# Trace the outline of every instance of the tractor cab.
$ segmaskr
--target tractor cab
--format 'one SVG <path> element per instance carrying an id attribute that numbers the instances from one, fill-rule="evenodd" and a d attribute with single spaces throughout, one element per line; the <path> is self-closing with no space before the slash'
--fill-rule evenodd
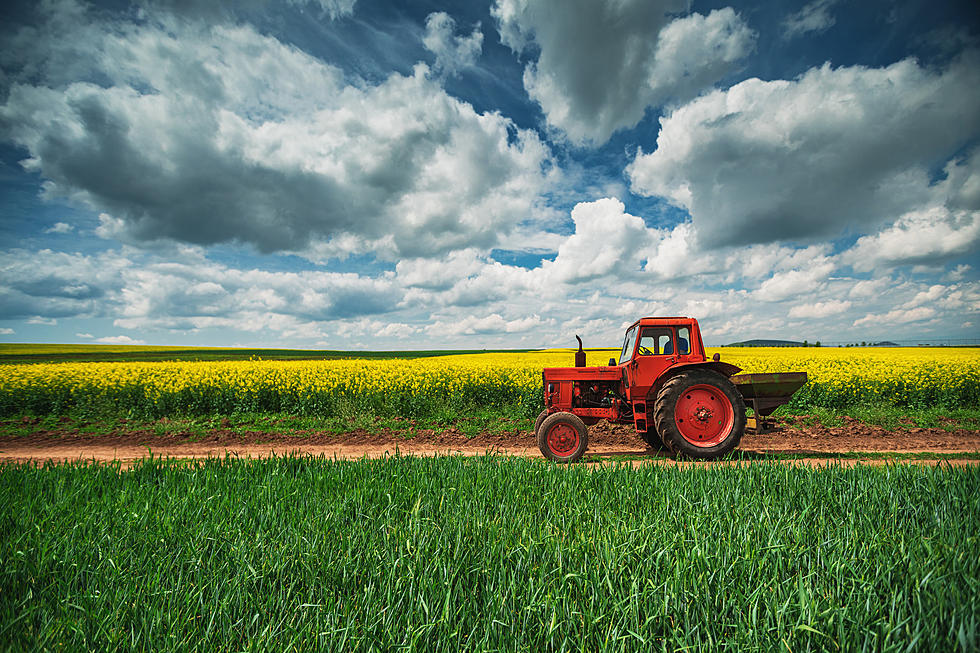
<path id="1" fill-rule="evenodd" d="M 649 318 L 641 318 L 627 330 L 618 364 L 624 367 L 624 382 L 628 399 L 645 397 L 658 383 L 667 371 L 675 366 L 706 362 L 698 324 L 695 319 L 683 317 Z"/>

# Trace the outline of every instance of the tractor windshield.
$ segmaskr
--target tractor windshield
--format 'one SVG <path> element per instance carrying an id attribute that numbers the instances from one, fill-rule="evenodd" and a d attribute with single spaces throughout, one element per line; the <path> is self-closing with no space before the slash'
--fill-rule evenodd
<path id="1" fill-rule="evenodd" d="M 631 356 L 637 333 L 637 327 L 634 326 L 627 331 L 623 347 L 619 361 L 619 364 L 622 364 L 629 360 Z"/>

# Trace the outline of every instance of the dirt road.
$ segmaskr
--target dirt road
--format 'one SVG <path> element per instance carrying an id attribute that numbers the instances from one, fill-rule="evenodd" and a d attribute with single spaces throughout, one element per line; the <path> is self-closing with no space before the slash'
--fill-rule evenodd
<path id="1" fill-rule="evenodd" d="M 289 434 L 219 429 L 196 435 L 178 433 L 161 437 L 148 430 L 120 430 L 98 435 L 86 435 L 67 427 L 60 431 L 41 430 L 22 436 L 0 436 L 0 462 L 61 462 L 83 460 L 135 462 L 148 456 L 193 459 L 219 456 L 256 457 L 292 454 L 323 456 L 340 459 L 375 458 L 398 453 L 410 455 L 480 455 L 488 452 L 540 458 L 533 434 L 527 431 L 480 435 L 468 438 L 457 430 L 367 433 L 362 431 L 340 434 L 311 431 Z M 891 431 L 850 420 L 835 429 L 813 424 L 808 420 L 791 418 L 781 423 L 779 431 L 763 435 L 746 434 L 739 449 L 750 459 L 775 454 L 789 455 L 794 459 L 821 465 L 835 454 L 849 454 L 848 465 L 862 460 L 852 453 L 869 453 L 868 460 L 885 463 L 887 457 L 880 454 L 978 454 L 956 457 L 956 464 L 980 463 L 980 431 L 912 428 Z M 590 428 L 590 444 L 587 456 L 593 460 L 626 460 L 636 462 L 674 463 L 666 453 L 650 450 L 628 427 L 603 423 Z"/>

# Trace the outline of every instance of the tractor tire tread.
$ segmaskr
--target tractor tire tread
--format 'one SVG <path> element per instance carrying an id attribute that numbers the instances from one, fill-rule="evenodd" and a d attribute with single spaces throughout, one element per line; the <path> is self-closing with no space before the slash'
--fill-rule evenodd
<path id="1" fill-rule="evenodd" d="M 536 435 L 539 448 L 544 457 L 557 463 L 573 463 L 579 460 L 584 454 L 588 446 L 588 430 L 584 422 L 577 415 L 567 412 L 554 412 L 544 419 Z M 577 431 L 579 438 L 578 445 L 574 451 L 567 456 L 559 456 L 552 452 L 548 444 L 548 432 L 555 423 L 564 422 L 571 426 Z"/>
<path id="2" fill-rule="evenodd" d="M 724 375 L 709 369 L 695 369 L 677 375 L 669 379 L 658 392 L 654 413 L 654 424 L 665 446 L 676 455 L 696 459 L 712 460 L 720 458 L 736 448 L 744 434 L 746 424 L 744 399 L 733 383 Z M 674 420 L 674 411 L 677 399 L 686 388 L 700 384 L 714 385 L 726 395 L 731 403 L 734 414 L 734 421 L 731 433 L 725 440 L 713 447 L 699 447 L 688 442 L 681 434 Z"/>
<path id="3" fill-rule="evenodd" d="M 550 413 L 546 408 L 538 415 L 535 421 L 534 428 L 534 435 L 537 436 L 538 432 L 543 421 L 547 418 Z"/>

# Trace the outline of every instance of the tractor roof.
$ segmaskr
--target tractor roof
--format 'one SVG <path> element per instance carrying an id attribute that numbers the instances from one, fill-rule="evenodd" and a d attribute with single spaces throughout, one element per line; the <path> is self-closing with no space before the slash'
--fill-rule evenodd
<path id="1" fill-rule="evenodd" d="M 697 322 L 694 318 L 679 316 L 674 316 L 670 317 L 641 317 L 635 324 L 658 326 L 666 326 L 681 323 L 686 323 Z"/>

